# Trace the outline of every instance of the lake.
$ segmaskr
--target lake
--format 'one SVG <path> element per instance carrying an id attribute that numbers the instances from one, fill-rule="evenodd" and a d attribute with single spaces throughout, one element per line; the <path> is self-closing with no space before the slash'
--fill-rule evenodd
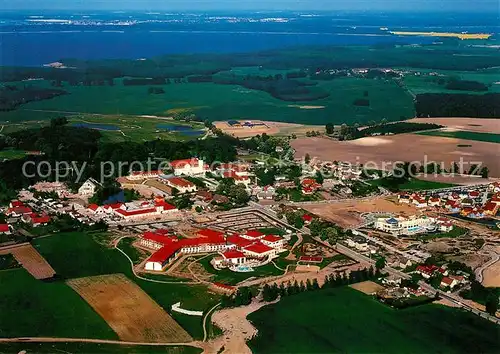
<path id="1" fill-rule="evenodd" d="M 165 130 L 171 132 L 176 132 L 186 136 L 194 136 L 192 137 L 200 136 L 204 134 L 204 130 L 197 130 L 191 127 L 192 126 L 181 125 L 169 124 L 164 123 L 156 125 L 156 128 L 160 130 Z"/>
<path id="2" fill-rule="evenodd" d="M 88 123 L 73 123 L 72 126 L 75 127 L 86 128 L 99 130 L 110 131 L 117 131 L 121 129 L 118 126 L 106 124 Z"/>

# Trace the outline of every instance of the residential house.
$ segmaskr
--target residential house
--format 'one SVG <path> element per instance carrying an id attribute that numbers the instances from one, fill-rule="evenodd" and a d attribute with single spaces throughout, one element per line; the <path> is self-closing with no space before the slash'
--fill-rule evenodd
<path id="1" fill-rule="evenodd" d="M 84 197 L 89 197 L 94 195 L 97 189 L 97 188 L 102 185 L 94 179 L 92 178 L 88 178 L 82 185 L 78 190 L 78 194 Z"/>

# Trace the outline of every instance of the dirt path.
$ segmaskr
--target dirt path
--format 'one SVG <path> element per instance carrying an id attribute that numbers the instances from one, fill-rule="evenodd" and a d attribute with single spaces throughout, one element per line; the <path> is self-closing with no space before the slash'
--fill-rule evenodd
<path id="1" fill-rule="evenodd" d="M 248 315 L 258 310 L 264 306 L 278 302 L 279 300 L 270 303 L 262 302 L 256 297 L 250 305 L 241 307 L 220 310 L 212 314 L 212 321 L 223 330 L 223 335 L 217 338 L 203 344 L 204 354 L 250 354 L 252 353 L 246 342 L 257 334 L 257 330 L 247 319 Z"/>

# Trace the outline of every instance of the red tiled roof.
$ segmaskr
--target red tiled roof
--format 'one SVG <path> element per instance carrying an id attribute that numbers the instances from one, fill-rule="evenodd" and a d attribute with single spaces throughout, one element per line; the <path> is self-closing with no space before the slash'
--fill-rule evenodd
<path id="1" fill-rule="evenodd" d="M 441 281 L 441 283 L 443 283 L 449 286 L 452 284 L 453 281 L 454 280 L 448 277 L 443 277 Z"/>
<path id="2" fill-rule="evenodd" d="M 238 247 L 243 248 L 253 244 L 254 241 L 249 240 L 242 237 L 236 234 L 230 236 L 229 235 L 227 239 L 228 243 L 236 245 Z"/>
<path id="3" fill-rule="evenodd" d="M 173 242 L 173 238 L 168 237 L 166 234 L 162 234 L 154 232 L 151 232 L 147 231 L 149 232 L 144 232 L 142 236 L 143 239 L 150 240 L 158 243 L 165 244 L 163 245 Z"/>
<path id="4" fill-rule="evenodd" d="M 129 210 L 119 209 L 115 210 L 115 212 L 121 215 L 126 216 L 132 216 L 146 214 L 152 213 L 156 212 L 156 208 L 147 208 L 145 209 L 141 209 Z"/>
<path id="5" fill-rule="evenodd" d="M 175 169 L 178 169 L 183 168 L 187 165 L 194 166 L 192 165 L 196 165 L 196 167 L 199 163 L 199 160 L 196 158 L 190 158 L 192 159 L 175 160 L 170 162 L 171 166 Z"/>
<path id="6" fill-rule="evenodd" d="M 32 224 L 42 224 L 49 223 L 51 219 L 50 220 L 50 216 L 46 215 L 45 216 L 33 217 L 31 219 Z"/>
<path id="7" fill-rule="evenodd" d="M 488 202 L 483 208 L 483 210 L 487 211 L 491 211 L 491 212 L 495 210 L 497 207 L 498 209 L 498 204 L 490 202 Z"/>
<path id="8" fill-rule="evenodd" d="M 155 202 L 155 206 L 162 206 L 164 210 L 171 210 L 176 209 L 176 207 L 168 203 L 163 200 L 160 200 Z"/>
<path id="9" fill-rule="evenodd" d="M 222 237 L 223 239 L 224 234 L 223 232 L 214 230 L 212 229 L 202 229 L 197 232 L 197 235 L 203 237 L 211 239 L 221 238 Z"/>
<path id="10" fill-rule="evenodd" d="M 306 221 L 312 221 L 313 217 L 313 216 L 308 214 L 304 214 L 302 217 L 303 220 Z"/>
<path id="11" fill-rule="evenodd" d="M 100 207 L 96 204 L 90 204 L 88 207 L 88 209 L 95 211 Z"/>
<path id="12" fill-rule="evenodd" d="M 177 177 L 172 177 L 167 179 L 168 182 L 175 186 L 184 187 L 191 187 L 195 186 L 194 183 L 191 182 L 183 178 Z"/>
<path id="13" fill-rule="evenodd" d="M 135 176 L 142 175 L 159 175 L 163 173 L 161 170 L 155 170 L 151 171 L 134 171 L 130 174 Z"/>
<path id="14" fill-rule="evenodd" d="M 171 243 L 169 244 L 164 246 L 154 253 L 149 257 L 148 262 L 158 262 L 162 263 L 162 264 L 178 251 L 180 248 L 180 244 L 178 243 Z"/>
<path id="15" fill-rule="evenodd" d="M 469 196 L 473 197 L 477 197 L 481 194 L 477 191 L 471 191 L 470 193 L 469 191 Z"/>
<path id="16" fill-rule="evenodd" d="M 121 208 L 124 204 L 122 203 L 111 203 L 113 204 L 108 204 L 103 207 L 106 208 L 110 208 L 114 210 Z"/>
<path id="17" fill-rule="evenodd" d="M 267 235 L 262 239 L 268 242 L 275 243 L 273 242 L 277 242 L 281 240 L 282 240 L 282 238 L 278 236 L 272 235 Z"/>
<path id="18" fill-rule="evenodd" d="M 244 258 L 245 256 L 243 252 L 236 250 L 228 250 L 222 254 L 225 259 L 231 259 L 240 258 Z"/>
<path id="19" fill-rule="evenodd" d="M 12 208 L 20 207 L 24 206 L 23 202 L 22 202 L 18 200 L 13 200 L 15 201 L 11 201 Z"/>
<path id="20" fill-rule="evenodd" d="M 19 214 L 23 215 L 32 213 L 32 209 L 29 207 L 23 206 L 19 206 L 21 207 L 16 207 L 10 208 L 7 210 L 7 214 L 16 213 L 14 214 Z"/>
<path id="21" fill-rule="evenodd" d="M 245 250 L 256 253 L 261 254 L 265 253 L 274 249 L 268 246 L 267 246 L 260 242 L 257 242 L 249 246 L 245 247 Z"/>
<path id="22" fill-rule="evenodd" d="M 10 231 L 9 226 L 8 224 L 0 224 L 0 233 L 5 233 Z"/>
<path id="23" fill-rule="evenodd" d="M 246 232 L 246 236 L 253 237 L 251 238 L 256 238 L 260 237 L 264 235 L 265 234 L 257 230 L 249 230 Z"/>

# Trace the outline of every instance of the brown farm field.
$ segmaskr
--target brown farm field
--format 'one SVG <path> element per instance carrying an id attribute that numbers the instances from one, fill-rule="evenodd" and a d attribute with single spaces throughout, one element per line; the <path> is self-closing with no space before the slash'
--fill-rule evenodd
<path id="1" fill-rule="evenodd" d="M 408 122 L 419 123 L 431 123 L 438 124 L 451 129 L 478 132 L 489 133 L 493 133 L 500 134 L 500 121 L 497 119 L 475 118 L 465 118 L 457 117 L 449 118 L 443 117 L 445 118 L 414 118 L 406 121 Z"/>
<path id="2" fill-rule="evenodd" d="M 405 215 L 413 215 L 417 213 L 417 210 L 411 206 L 398 203 L 389 199 L 379 198 L 374 198 L 369 200 L 349 200 L 335 203 L 304 205 L 302 208 L 324 219 L 335 223 L 344 228 L 354 227 L 362 224 L 363 220 L 361 217 L 361 213 L 372 212 L 384 212 Z"/>
<path id="3" fill-rule="evenodd" d="M 363 293 L 369 295 L 376 293 L 384 289 L 384 287 L 372 281 L 366 281 L 358 283 L 357 283 L 350 285 L 350 287 Z"/>
<path id="4" fill-rule="evenodd" d="M 252 120 L 253 123 L 262 123 L 262 125 L 251 127 L 237 127 L 231 126 L 225 121 L 214 122 L 214 125 L 225 133 L 236 137 L 243 138 L 251 137 L 265 133 L 268 135 L 279 135 L 286 136 L 294 134 L 299 137 L 305 135 L 307 131 L 324 131 L 324 126 L 305 125 L 299 124 L 267 121 Z"/>
<path id="5" fill-rule="evenodd" d="M 368 169 L 390 170 L 396 161 L 421 162 L 425 161 L 430 162 L 435 161 L 439 163 L 443 162 L 445 167 L 449 167 L 454 162 L 459 162 L 462 158 L 466 168 L 473 164 L 481 163 L 489 168 L 491 177 L 500 177 L 500 165 L 497 160 L 500 153 L 499 144 L 433 136 L 427 136 L 415 134 L 400 134 L 400 135 L 377 137 L 368 137 L 350 141 L 337 141 L 327 138 L 318 137 L 310 138 L 300 138 L 291 141 L 291 145 L 296 151 L 296 157 L 301 158 L 307 154 L 322 161 L 345 161 L 365 164 Z M 472 145 L 466 148 L 461 148 L 457 145 Z"/>
<path id="6" fill-rule="evenodd" d="M 95 276 L 69 280 L 67 283 L 101 316 L 118 335 L 121 340 L 140 342 L 173 342 L 180 343 L 192 341 L 192 337 L 164 310 L 138 286 L 121 274 Z"/>
<path id="7" fill-rule="evenodd" d="M 18 263 L 24 267 L 35 279 L 46 279 L 51 278 L 56 274 L 55 270 L 51 266 L 40 254 L 31 244 L 25 244 L 27 245 L 17 246 L 7 249 L 0 251 L 0 254 L 5 254 L 12 253 Z"/>

